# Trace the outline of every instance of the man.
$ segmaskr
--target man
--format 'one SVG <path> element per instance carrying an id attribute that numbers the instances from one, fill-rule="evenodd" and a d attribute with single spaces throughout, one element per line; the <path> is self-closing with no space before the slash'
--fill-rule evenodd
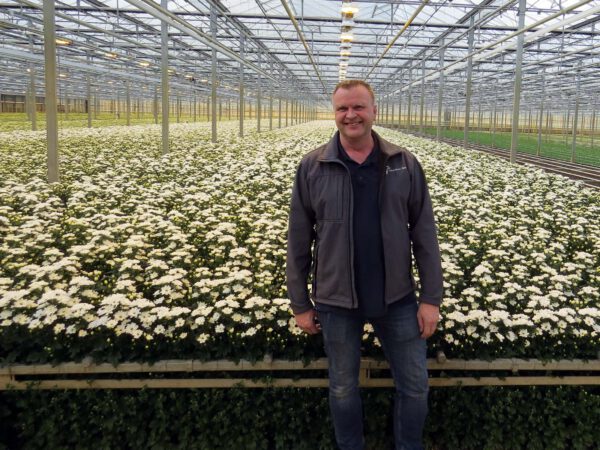
<path id="1" fill-rule="evenodd" d="M 289 221 L 287 267 L 287 286 L 297 326 L 310 335 L 322 332 L 329 363 L 329 400 L 337 444 L 342 449 L 364 449 L 362 407 L 358 384 L 361 340 L 365 321 L 370 321 L 381 342 L 395 382 L 394 430 L 396 449 L 422 449 L 422 433 L 427 411 L 428 376 L 426 365 L 426 339 L 435 332 L 443 290 L 441 263 L 432 208 L 422 168 L 413 155 L 406 150 L 384 140 L 371 130 L 377 111 L 371 86 L 361 80 L 348 80 L 337 84 L 332 99 L 338 131 L 330 142 L 305 155 L 298 169 L 293 189 Z M 421 290 L 418 303 L 415 294 L 415 284 L 411 271 L 411 244 L 420 276 Z M 312 276 L 311 297 L 306 286 L 310 272 Z"/>

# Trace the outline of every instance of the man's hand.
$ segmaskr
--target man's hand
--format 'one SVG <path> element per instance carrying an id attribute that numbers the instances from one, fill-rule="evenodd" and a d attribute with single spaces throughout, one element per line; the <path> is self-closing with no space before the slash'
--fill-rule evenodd
<path id="1" fill-rule="evenodd" d="M 435 332 L 437 324 L 439 320 L 439 306 L 437 306 L 421 302 L 418 311 L 417 315 L 419 327 L 421 334 L 421 338 L 426 339 L 428 338 Z"/>
<path id="2" fill-rule="evenodd" d="M 295 315 L 296 324 L 301 330 L 309 334 L 318 334 L 321 330 L 321 325 L 315 322 L 316 316 L 315 309 L 311 309 L 303 313 Z"/>

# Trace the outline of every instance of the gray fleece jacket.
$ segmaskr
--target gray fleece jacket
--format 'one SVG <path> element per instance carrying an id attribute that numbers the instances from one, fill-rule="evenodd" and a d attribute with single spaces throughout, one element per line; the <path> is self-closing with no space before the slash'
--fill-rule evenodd
<path id="1" fill-rule="evenodd" d="M 355 289 L 353 255 L 354 247 L 352 227 L 353 196 L 350 174 L 338 155 L 337 135 L 330 142 L 305 155 L 298 168 L 292 192 L 289 220 L 286 273 L 288 294 L 294 314 L 301 313 L 313 308 L 313 302 L 347 308 L 358 308 L 358 301 Z M 443 292 L 441 261 L 433 212 L 424 174 L 419 162 L 409 151 L 386 141 L 373 132 L 382 154 L 379 199 L 385 270 L 385 301 L 388 305 L 403 298 L 417 287 L 411 272 L 411 246 L 417 265 L 421 284 L 420 301 L 436 305 L 441 303 Z M 308 279 L 312 273 L 312 288 L 309 296 Z"/>

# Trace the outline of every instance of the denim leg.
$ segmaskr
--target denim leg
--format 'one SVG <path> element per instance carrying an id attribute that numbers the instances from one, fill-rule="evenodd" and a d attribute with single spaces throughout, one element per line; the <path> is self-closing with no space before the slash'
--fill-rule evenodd
<path id="1" fill-rule="evenodd" d="M 330 312 L 319 312 L 318 316 L 321 324 L 326 353 L 328 357 L 329 371 L 329 403 L 337 444 L 341 450 L 360 450 L 364 449 L 362 404 L 359 389 L 360 347 L 364 321 L 359 317 L 342 315 Z"/>
<path id="2" fill-rule="evenodd" d="M 428 377 L 426 355 L 426 341 L 421 338 L 418 325 L 417 314 L 418 307 L 416 301 L 414 304 L 391 307 L 389 312 L 384 317 L 371 320 L 375 331 L 380 340 L 391 370 L 395 386 L 394 423 L 395 446 L 397 450 L 415 450 L 423 448 L 422 437 L 424 425 L 428 410 L 427 404 L 428 394 Z"/>

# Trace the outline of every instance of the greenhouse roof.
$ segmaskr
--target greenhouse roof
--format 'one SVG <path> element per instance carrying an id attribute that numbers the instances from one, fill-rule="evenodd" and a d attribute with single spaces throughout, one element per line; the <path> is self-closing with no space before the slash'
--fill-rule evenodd
<path id="1" fill-rule="evenodd" d="M 149 90 L 160 82 L 161 46 L 161 19 L 168 22 L 169 62 L 172 87 L 184 91 L 208 92 L 210 88 L 212 52 L 216 52 L 219 92 L 227 97 L 237 95 L 243 66 L 243 78 L 249 95 L 259 86 L 266 91 L 284 92 L 289 96 L 325 100 L 339 79 L 352 78 L 367 79 L 381 97 L 398 96 L 413 88 L 434 94 L 442 73 L 448 97 L 460 100 L 471 62 L 474 93 L 484 98 L 511 100 L 519 37 L 524 38 L 523 77 L 525 102 L 539 97 L 539 92 L 553 93 L 563 103 L 580 91 L 588 103 L 595 103 L 600 82 L 596 74 L 600 61 L 599 40 L 600 1 L 550 0 L 527 1 L 523 26 L 519 26 L 519 2 L 514 0 L 371 1 L 293 0 L 170 0 L 164 9 L 159 2 L 148 0 L 70 0 L 55 2 L 59 73 L 65 89 L 78 90 L 77 86 L 91 73 L 97 89 L 128 80 Z M 0 77 L 0 91 L 22 93 L 28 84 L 24 72 L 42 67 L 44 55 L 44 30 L 41 0 L 5 0 L 0 3 L 0 57 L 4 65 Z"/>

